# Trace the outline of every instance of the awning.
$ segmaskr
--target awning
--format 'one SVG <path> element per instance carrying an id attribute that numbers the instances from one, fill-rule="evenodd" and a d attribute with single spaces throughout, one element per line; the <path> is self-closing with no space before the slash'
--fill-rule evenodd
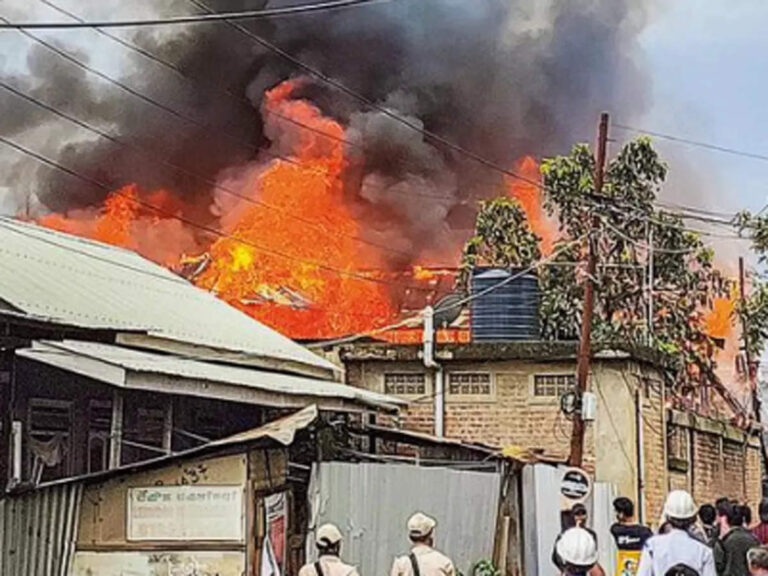
<path id="1" fill-rule="evenodd" d="M 177 355 L 155 353 L 116 345 L 72 340 L 58 341 L 34 341 L 32 347 L 16 350 L 18 356 L 74 373 L 120 388 L 208 398 L 282 408 L 300 408 L 314 403 L 322 410 L 360 411 L 368 409 L 394 411 L 406 403 L 396 398 L 326 380 L 267 371 L 256 368 L 204 361 Z"/>

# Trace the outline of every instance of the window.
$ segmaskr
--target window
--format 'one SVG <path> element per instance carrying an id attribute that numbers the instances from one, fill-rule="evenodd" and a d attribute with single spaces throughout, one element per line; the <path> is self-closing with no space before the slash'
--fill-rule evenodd
<path id="1" fill-rule="evenodd" d="M 29 401 L 28 412 L 28 424 L 29 434 L 27 442 L 31 474 L 30 478 L 35 483 L 45 480 L 53 480 L 71 475 L 71 462 L 70 443 L 72 423 L 72 402 L 36 398 Z"/>
<path id="2" fill-rule="evenodd" d="M 681 472 L 687 472 L 689 467 L 689 434 L 687 429 L 669 424 L 667 438 L 667 464 L 669 470 Z"/>
<path id="3" fill-rule="evenodd" d="M 548 398 L 559 398 L 565 393 L 574 389 L 576 383 L 574 374 L 534 374 L 533 391 L 535 397 Z"/>
<path id="4" fill-rule="evenodd" d="M 468 373 L 450 373 L 448 381 L 448 394 L 454 396 L 492 396 L 491 374 L 487 373 Z"/>
<path id="5" fill-rule="evenodd" d="M 89 424 L 88 433 L 88 457 L 87 464 L 89 473 L 107 470 L 109 463 L 110 439 L 112 412 L 112 405 L 111 401 L 106 400 L 91 400 L 88 409 L 88 420 Z"/>
<path id="6" fill-rule="evenodd" d="M 385 394 L 405 396 L 426 396 L 426 378 L 424 373 L 388 373 L 384 375 L 384 388 Z"/>

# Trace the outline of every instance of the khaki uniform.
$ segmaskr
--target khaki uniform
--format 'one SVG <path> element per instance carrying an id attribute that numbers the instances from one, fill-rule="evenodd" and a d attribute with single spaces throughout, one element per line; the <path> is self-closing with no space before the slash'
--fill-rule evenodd
<path id="1" fill-rule="evenodd" d="M 455 576 L 455 571 L 454 566 L 451 560 L 441 553 L 425 545 L 418 545 L 411 549 L 416 558 L 419 568 L 420 576 Z M 396 558 L 393 564 L 390 576 L 414 576 L 412 564 L 408 555 Z M 302 576 L 312 576 L 310 575 L 299 575 Z"/>
<path id="2" fill-rule="evenodd" d="M 320 565 L 324 576 L 359 576 L 356 567 L 343 563 L 338 557 L 330 555 L 326 555 L 319 558 Z M 314 563 L 310 563 L 301 568 L 298 576 L 320 576 L 317 572 Z"/>

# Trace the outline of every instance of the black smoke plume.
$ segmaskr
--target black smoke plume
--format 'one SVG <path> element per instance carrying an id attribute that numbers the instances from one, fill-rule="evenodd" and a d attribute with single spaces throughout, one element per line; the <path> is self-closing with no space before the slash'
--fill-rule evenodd
<path id="1" fill-rule="evenodd" d="M 259 111 L 264 90 L 302 71 L 255 43 L 239 27 L 256 33 L 372 100 L 507 168 L 526 153 L 538 157 L 566 151 L 574 141 L 591 139 L 599 112 L 606 109 L 628 117 L 646 107 L 647 81 L 638 62 L 637 37 L 647 19 L 645 2 L 616 0 L 393 0 L 345 10 L 232 25 L 223 23 L 113 33 L 173 66 L 137 54 L 96 32 L 78 32 L 93 35 L 93 50 L 112 50 L 128 58 L 129 65 L 107 73 L 146 98 L 138 97 L 72 64 L 48 48 L 19 35 L 19 46 L 27 47 L 27 74 L 6 75 L 2 80 L 56 107 L 130 143 L 130 150 L 83 132 L 0 89 L 0 132 L 46 151 L 74 172 L 113 188 L 132 181 L 147 189 L 166 188 L 191 199 L 200 219 L 216 218 L 210 211 L 198 208 L 215 195 L 209 183 L 225 170 L 265 158 L 258 151 L 269 145 Z M 498 188 L 501 176 L 397 123 L 310 77 L 300 93 L 346 126 L 355 168 L 345 175 L 348 194 L 371 238 L 390 242 L 415 255 L 454 241 L 471 222 L 475 201 Z M 106 191 L 50 167 L 27 165 L 12 164 L 3 177 L 5 187 L 32 187 L 44 209 L 59 211 L 101 203 Z M 202 2 L 215 12 L 290 5 L 297 2 L 259 0 L 174 0 L 161 14 L 203 13 Z M 67 44 L 68 35 L 32 32 L 90 66 L 94 56 Z M 79 7 L 78 16 L 89 17 L 88 11 Z"/>

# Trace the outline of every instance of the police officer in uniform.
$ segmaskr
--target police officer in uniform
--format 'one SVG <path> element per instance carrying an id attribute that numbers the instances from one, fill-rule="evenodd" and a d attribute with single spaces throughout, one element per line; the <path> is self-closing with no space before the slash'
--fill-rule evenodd
<path id="1" fill-rule="evenodd" d="M 434 533 L 436 526 L 436 521 L 421 513 L 416 513 L 408 520 L 407 527 L 412 546 L 410 554 L 395 559 L 392 567 L 390 576 L 454 576 L 455 572 L 453 562 L 447 557 L 433 548 L 434 544 Z"/>
<path id="2" fill-rule="evenodd" d="M 356 568 L 342 562 L 340 558 L 342 535 L 337 527 L 332 524 L 325 524 L 318 529 L 316 535 L 316 547 L 318 551 L 318 560 L 314 563 L 307 564 L 300 569 L 299 576 L 359 576 Z"/>

